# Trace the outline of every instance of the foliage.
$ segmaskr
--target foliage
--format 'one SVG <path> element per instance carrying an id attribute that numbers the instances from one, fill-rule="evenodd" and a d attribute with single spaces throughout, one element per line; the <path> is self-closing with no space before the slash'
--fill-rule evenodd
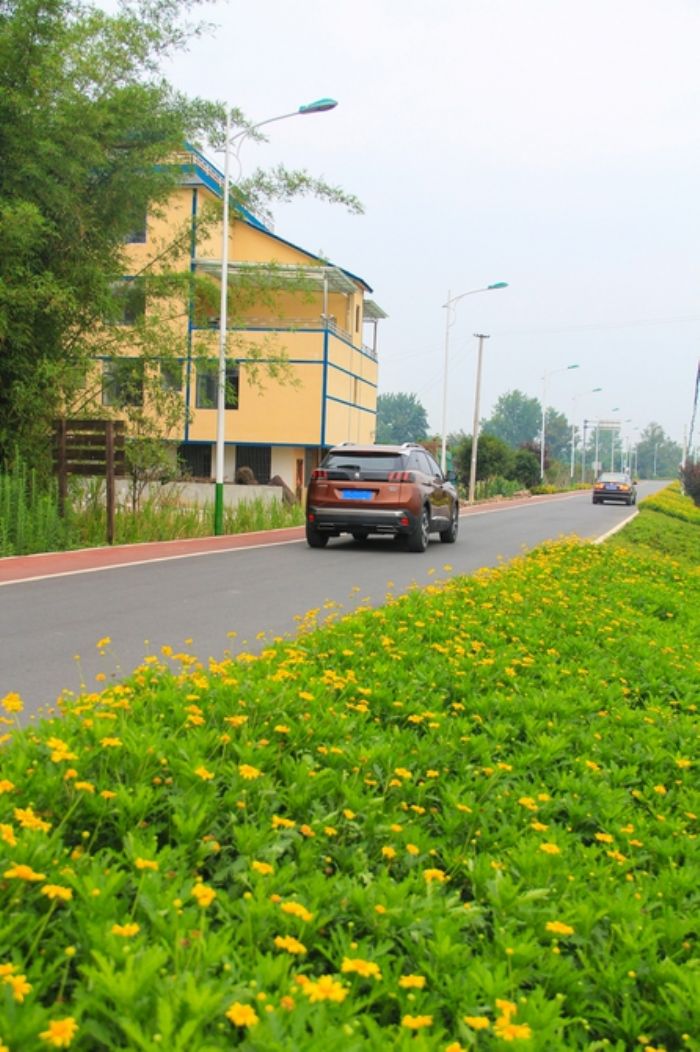
<path id="1" fill-rule="evenodd" d="M 564 414 L 557 411 L 548 406 L 546 414 L 545 439 L 546 453 L 548 458 L 569 462 L 571 449 L 571 426 Z"/>
<path id="2" fill-rule="evenodd" d="M 65 518 L 59 517 L 57 486 L 54 480 L 48 483 L 18 460 L 11 471 L 0 475 L 0 557 L 101 546 L 105 544 L 106 522 L 104 481 L 90 478 L 87 485 L 81 485 L 83 480 L 71 479 Z M 210 536 L 213 526 L 213 506 L 192 507 L 184 505 L 180 497 L 160 488 L 143 498 L 150 485 L 146 475 L 161 476 L 160 444 L 138 447 L 145 460 L 138 466 L 134 465 L 131 487 L 137 487 L 137 506 L 135 510 L 133 491 L 127 504 L 117 503 L 115 511 L 115 544 L 125 544 Z M 302 505 L 290 505 L 278 500 L 269 502 L 256 498 L 224 509 L 223 533 L 232 534 L 290 527 L 303 524 L 304 519 Z M 147 460 L 153 453 L 155 460 Z"/>
<path id="3" fill-rule="evenodd" d="M 152 416 L 162 421 L 166 437 L 175 411 L 183 416 L 182 394 L 170 392 L 168 415 L 159 411 L 167 400 L 159 382 L 159 362 L 183 356 L 181 318 L 218 293 L 215 280 L 191 273 L 183 263 L 190 246 L 190 222 L 171 232 L 142 272 L 128 273 L 124 244 L 148 215 L 157 216 L 176 183 L 178 167 L 169 163 L 185 142 L 222 140 L 223 107 L 178 94 L 159 73 L 159 65 L 203 29 L 186 18 L 198 0 L 136 1 L 122 4 L 114 15 L 79 0 L 0 0 L 0 281 L 0 462 L 10 461 L 16 443 L 23 457 L 48 472 L 48 438 L 51 422 L 62 412 L 78 416 L 81 400 L 94 411 L 94 395 L 100 391 L 102 373 L 92 365 L 98 357 L 108 363 L 127 353 L 140 357 Z M 278 168 L 266 178 L 260 174 L 237 189 L 236 200 L 263 205 L 269 198 L 311 193 L 359 212 L 357 198 L 306 174 Z M 231 306 L 231 323 L 246 294 L 270 292 L 276 279 L 243 277 L 237 284 Z M 249 377 L 276 367 L 284 374 L 285 356 L 276 352 L 271 366 L 261 366 L 271 349 L 255 344 Z M 203 238 L 222 213 L 219 207 L 198 216 L 197 236 Z M 125 309 L 136 295 L 142 305 L 147 294 L 148 310 L 124 324 Z M 238 110 L 233 112 L 233 125 L 261 139 Z M 244 357 L 240 339 L 235 349 Z"/>
<path id="4" fill-rule="evenodd" d="M 415 394 L 397 393 L 384 394 L 377 397 L 377 427 L 375 439 L 376 443 L 385 443 L 392 444 L 406 442 L 419 442 L 426 437 L 428 430 L 427 413 Z"/>
<path id="5" fill-rule="evenodd" d="M 12 1051 L 38 1052 L 62 1026 L 73 1052 L 123 1048 L 183 1050 L 389 1048 L 404 1052 L 519 1045 L 540 1052 L 562 1049 L 698 1048 L 700 1005 L 697 984 L 698 847 L 697 726 L 700 672 L 688 645 L 700 634 L 700 580 L 696 565 L 634 549 L 567 543 L 546 545 L 506 566 L 416 590 L 319 630 L 313 614 L 296 638 L 251 655 L 201 665 L 193 655 L 166 647 L 127 682 L 64 704 L 64 717 L 15 732 L 4 750 L 0 802 L 2 1040 Z M 8 721 L 17 717 L 21 701 L 11 693 L 1 701 Z M 110 640 L 96 644 L 109 662 Z"/>
<path id="6" fill-rule="evenodd" d="M 531 488 L 537 485 L 540 479 L 540 468 L 539 459 L 532 450 L 521 448 L 515 454 L 513 472 L 514 477 L 526 488 Z"/>
<path id="7" fill-rule="evenodd" d="M 682 450 L 679 444 L 672 441 L 661 426 L 653 422 L 643 429 L 636 444 L 635 473 L 639 478 L 676 478 L 682 459 Z"/>
<path id="8" fill-rule="evenodd" d="M 54 480 L 48 485 L 17 456 L 12 469 L 4 473 L 0 470 L 0 557 L 49 550 L 61 550 L 68 546 L 71 526 L 59 515 L 57 482 Z"/>
<path id="9" fill-rule="evenodd" d="M 512 447 L 516 448 L 532 442 L 541 434 L 541 404 L 538 399 L 528 397 L 519 390 L 513 390 L 502 395 L 497 399 L 490 417 L 482 422 L 481 431 L 499 438 Z"/>
<path id="10" fill-rule="evenodd" d="M 656 510 L 668 516 L 680 519 L 684 521 L 700 525 L 700 513 L 689 496 L 685 496 L 681 491 L 680 482 L 675 482 L 670 485 L 644 499 L 639 506 L 640 510 Z"/>
<path id="11" fill-rule="evenodd" d="M 514 458 L 513 452 L 505 442 L 492 434 L 487 433 L 479 435 L 477 450 L 476 481 L 482 481 L 497 476 L 512 477 Z M 467 436 L 453 451 L 453 463 L 460 482 L 467 486 L 469 482 L 471 468 L 472 440 L 471 436 Z"/>
<path id="12" fill-rule="evenodd" d="M 700 507 L 700 463 L 690 461 L 686 460 L 680 471 L 680 475 L 684 490 L 691 498 L 698 507 Z"/>
<path id="13" fill-rule="evenodd" d="M 179 96 L 155 71 L 155 63 L 181 45 L 197 29 L 184 30 L 181 15 L 189 4 L 176 0 L 160 5 L 125 6 L 113 17 L 93 6 L 58 0 L 1 0 L 0 15 L 0 225 L 0 460 L 9 459 L 14 441 L 26 452 L 42 448 L 47 424 L 55 415 L 63 395 L 81 383 L 91 353 L 90 334 L 108 311 L 114 284 L 122 275 L 122 244 L 150 203 L 164 200 L 173 184 L 173 172 L 158 163 L 212 122 L 215 108 Z"/>

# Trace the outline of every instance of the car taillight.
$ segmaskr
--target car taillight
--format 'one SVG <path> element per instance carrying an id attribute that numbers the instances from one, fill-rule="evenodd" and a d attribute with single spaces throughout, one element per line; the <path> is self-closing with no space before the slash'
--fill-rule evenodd
<path id="1" fill-rule="evenodd" d="M 328 470 L 318 468 L 313 470 L 311 476 L 311 480 L 328 479 Z"/>
<path id="2" fill-rule="evenodd" d="M 388 473 L 388 480 L 394 482 L 398 482 L 415 483 L 415 476 L 413 472 L 409 471 L 393 471 Z"/>

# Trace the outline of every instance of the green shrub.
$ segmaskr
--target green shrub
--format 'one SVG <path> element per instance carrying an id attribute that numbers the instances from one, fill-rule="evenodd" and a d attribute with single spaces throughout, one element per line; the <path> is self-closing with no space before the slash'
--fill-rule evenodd
<path id="1" fill-rule="evenodd" d="M 700 574 L 631 540 L 625 546 L 551 543 L 501 568 L 431 585 L 321 628 L 312 614 L 295 640 L 204 666 L 191 654 L 164 647 L 125 683 L 65 703 L 63 718 L 18 731 L 4 748 L 0 795 L 0 1038 L 12 1051 L 37 1052 L 64 1029 L 73 1052 L 128 1049 L 210 1052 L 223 1048 L 435 1052 L 448 1049 L 521 1047 L 542 1052 L 571 1049 L 698 1048 L 700 1005 L 697 986 L 698 820 L 700 797 L 696 775 L 700 673 L 693 648 L 700 635 Z M 10 722 L 22 704 L 12 693 L 1 703 Z M 656 513 L 638 516 L 663 532 L 668 521 Z M 108 665 L 111 643 L 96 641 Z"/>

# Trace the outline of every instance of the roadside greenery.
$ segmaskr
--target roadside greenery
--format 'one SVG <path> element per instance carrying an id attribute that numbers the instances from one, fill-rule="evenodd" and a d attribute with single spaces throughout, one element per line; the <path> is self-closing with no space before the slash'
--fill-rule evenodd
<path id="1" fill-rule="evenodd" d="M 390 1048 L 405 1052 L 457 1052 L 464 1049 L 700 1050 L 700 1021 L 697 710 L 700 693 L 700 574 L 693 554 L 699 524 L 642 507 L 643 544 L 627 528 L 613 545 L 549 544 L 500 568 L 434 584 L 342 618 L 326 607 L 303 618 L 297 638 L 209 664 L 168 647 L 148 657 L 130 681 L 62 704 L 63 718 L 14 731 L 22 700 L 10 693 L 2 701 L 7 729 L 0 785 L 0 1043 L 13 1052 L 69 1047 L 74 1050 L 358 1050 Z M 672 558 L 650 550 L 670 523 L 686 539 Z M 95 641 L 108 662 L 110 639 Z"/>
<path id="2" fill-rule="evenodd" d="M 0 557 L 104 546 L 106 533 L 104 482 L 91 479 L 88 487 L 80 487 L 74 479 L 64 517 L 59 516 L 57 485 L 55 479 L 47 483 L 18 459 L 14 468 L 6 473 L 0 472 Z M 136 509 L 131 498 L 117 505 L 115 513 L 115 544 L 125 544 L 210 536 L 213 529 L 213 502 L 199 507 L 184 506 L 176 493 L 168 495 L 165 490 L 147 498 L 141 496 Z M 296 526 L 304 523 L 303 509 L 300 504 L 289 505 L 281 501 L 269 502 L 256 498 L 224 509 L 223 532 L 233 534 Z"/>

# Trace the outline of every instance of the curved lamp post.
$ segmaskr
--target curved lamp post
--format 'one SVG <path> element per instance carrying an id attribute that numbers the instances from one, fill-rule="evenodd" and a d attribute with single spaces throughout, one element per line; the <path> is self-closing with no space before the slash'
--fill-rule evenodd
<path id="1" fill-rule="evenodd" d="M 578 364 L 572 364 L 563 368 L 549 371 L 542 376 L 542 404 L 540 454 L 540 479 L 544 480 L 545 442 L 546 414 L 546 382 L 549 377 L 558 373 L 580 368 Z"/>
<path id="2" fill-rule="evenodd" d="M 257 129 L 265 125 L 299 115 L 328 111 L 336 107 L 338 102 L 329 98 L 324 98 L 301 106 L 297 110 L 261 121 L 231 136 L 231 112 L 227 110 L 225 128 L 221 270 L 221 287 L 219 333 L 219 341 L 215 478 L 214 535 L 221 535 L 223 531 L 225 424 L 226 358 L 228 278 L 229 176 L 231 147 L 236 143 L 234 154 L 237 158 L 242 142 Z"/>
<path id="3" fill-rule="evenodd" d="M 446 470 L 447 415 L 447 385 L 449 350 L 449 333 L 454 320 L 453 306 L 467 296 L 484 292 L 508 287 L 508 282 L 496 282 L 485 287 L 469 291 L 451 298 L 449 289 L 446 303 L 441 306 L 447 310 L 446 321 L 443 378 L 442 436 L 441 451 L 441 468 L 444 474 Z"/>

